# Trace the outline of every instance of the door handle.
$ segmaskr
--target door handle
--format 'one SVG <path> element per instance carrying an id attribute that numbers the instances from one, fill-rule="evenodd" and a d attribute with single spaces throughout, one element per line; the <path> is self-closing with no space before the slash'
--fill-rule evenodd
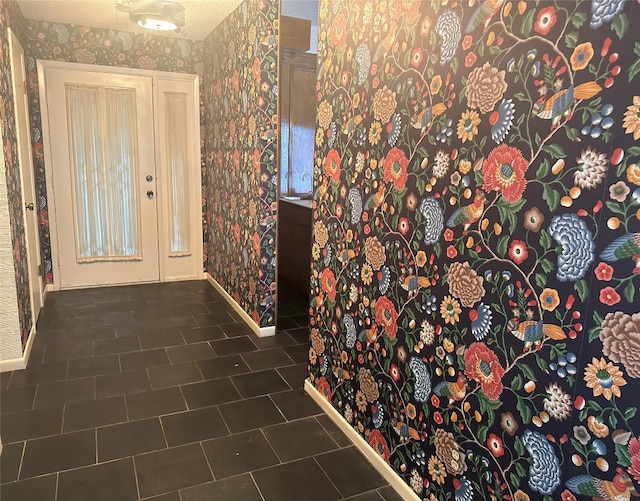
<path id="1" fill-rule="evenodd" d="M 146 192 L 148 198 L 151 199 L 153 198 L 154 194 L 154 192 L 150 190 Z"/>
<path id="2" fill-rule="evenodd" d="M 27 210 L 34 211 L 34 203 L 33 202 L 25 204 L 25 207 Z"/>

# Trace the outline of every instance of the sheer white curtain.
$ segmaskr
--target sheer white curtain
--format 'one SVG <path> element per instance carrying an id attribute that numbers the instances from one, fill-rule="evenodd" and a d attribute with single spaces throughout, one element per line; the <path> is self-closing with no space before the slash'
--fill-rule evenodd
<path id="1" fill-rule="evenodd" d="M 134 89 L 124 89 L 96 86 L 66 84 L 67 110 L 70 129 L 70 156 L 74 180 L 72 193 L 75 211 L 76 257 L 77 262 L 142 260 L 139 225 L 138 196 L 138 176 L 136 130 L 136 97 Z"/>
<path id="2" fill-rule="evenodd" d="M 187 95 L 183 93 L 164 92 L 165 102 L 165 110 L 166 123 L 171 125 L 165 128 L 165 141 L 167 154 L 166 175 L 169 180 L 170 192 L 169 222 L 170 232 L 170 243 L 169 256 L 175 256 L 191 255 L 190 243 L 191 239 L 190 234 L 191 221 L 190 210 L 189 190 L 188 143 L 187 132 L 188 128 L 187 115 Z"/>

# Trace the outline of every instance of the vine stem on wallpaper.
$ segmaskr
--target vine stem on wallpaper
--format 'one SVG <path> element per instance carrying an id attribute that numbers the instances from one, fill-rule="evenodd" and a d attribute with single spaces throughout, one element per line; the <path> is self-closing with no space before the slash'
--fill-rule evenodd
<path id="1" fill-rule="evenodd" d="M 529 275 L 525 274 L 523 270 L 512 261 L 504 258 L 497 256 L 491 247 L 488 245 L 480 228 L 481 222 L 490 208 L 492 208 L 495 204 L 500 195 L 498 195 L 492 202 L 491 204 L 487 206 L 478 221 L 478 229 L 470 230 L 469 233 L 476 233 L 480 239 L 484 248 L 492 255 L 492 258 L 484 261 L 478 266 L 482 266 L 492 262 L 500 262 L 511 266 L 516 269 L 534 295 L 536 300 L 539 317 L 542 319 L 542 310 L 541 310 L 539 297 L 535 289 L 533 288 L 529 279 Z"/>
<path id="2" fill-rule="evenodd" d="M 460 407 L 452 406 L 456 409 L 462 414 L 465 425 L 465 429 L 468 430 L 472 438 L 471 439 L 463 435 L 465 439 L 463 443 L 468 442 L 476 445 L 486 452 L 486 455 L 491 458 L 499 471 L 508 488 L 511 499 L 515 499 L 513 491 L 509 482 L 507 482 L 506 472 L 502 467 L 494 455 L 486 445 L 481 442 L 473 431 L 468 420 L 468 414 L 462 410 L 462 409 L 470 396 L 475 394 L 479 389 L 479 385 L 471 391 L 466 394 L 461 403 Z"/>
<path id="3" fill-rule="evenodd" d="M 533 35 L 525 39 L 519 37 L 510 31 L 507 27 L 501 14 L 500 20 L 492 24 L 502 27 L 504 33 L 515 41 L 515 43 L 507 49 L 503 57 L 505 57 L 512 50 L 521 45 L 528 44 L 533 41 L 537 41 L 550 47 L 557 56 L 559 56 L 563 63 L 566 67 L 570 85 L 573 85 L 574 81 L 572 72 L 568 70 L 571 67 L 569 62 L 564 53 L 558 49 L 557 44 L 539 35 Z"/>

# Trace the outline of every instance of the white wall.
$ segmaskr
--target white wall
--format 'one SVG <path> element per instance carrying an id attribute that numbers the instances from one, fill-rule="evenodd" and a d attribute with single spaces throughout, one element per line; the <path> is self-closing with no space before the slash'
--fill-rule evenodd
<path id="1" fill-rule="evenodd" d="M 18 359 L 22 357 L 22 349 L 17 301 L 11 229 L 9 222 L 9 211 L 6 180 L 6 168 L 3 148 L 0 146 L 0 361 Z"/>

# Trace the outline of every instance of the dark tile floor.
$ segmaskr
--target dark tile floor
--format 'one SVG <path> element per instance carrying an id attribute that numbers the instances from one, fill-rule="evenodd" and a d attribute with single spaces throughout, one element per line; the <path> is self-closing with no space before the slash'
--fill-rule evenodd
<path id="1" fill-rule="evenodd" d="M 57 292 L 49 294 L 38 324 L 38 332 L 28 369 L 0 375 L 0 433 L 5 447 L 0 459 L 0 497 L 1 501 L 154 500 L 173 501 L 220 500 L 266 501 L 293 500 L 397 500 L 398 496 L 303 391 L 308 345 L 306 302 L 283 290 L 277 336 L 258 339 L 207 282 L 186 282 Z"/>

